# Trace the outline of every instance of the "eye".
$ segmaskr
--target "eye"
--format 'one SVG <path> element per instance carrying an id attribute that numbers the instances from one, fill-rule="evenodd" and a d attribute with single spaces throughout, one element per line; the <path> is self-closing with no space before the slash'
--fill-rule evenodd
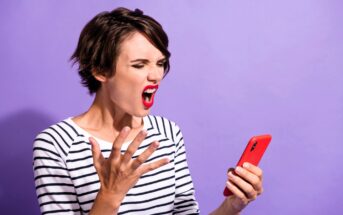
<path id="1" fill-rule="evenodd" d="M 138 69 L 140 69 L 144 67 L 144 64 L 135 64 L 131 66 Z"/>
<path id="2" fill-rule="evenodd" d="M 157 65 L 159 67 L 163 67 L 164 69 L 166 62 L 165 60 L 162 61 L 158 62 Z"/>

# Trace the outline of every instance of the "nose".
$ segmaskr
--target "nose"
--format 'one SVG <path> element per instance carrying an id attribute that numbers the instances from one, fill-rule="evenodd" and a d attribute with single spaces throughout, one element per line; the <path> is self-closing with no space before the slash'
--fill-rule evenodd
<path id="1" fill-rule="evenodd" d="M 155 83 L 159 83 L 162 79 L 164 74 L 164 69 L 163 67 L 155 66 L 149 71 L 148 78 L 148 80 Z"/>

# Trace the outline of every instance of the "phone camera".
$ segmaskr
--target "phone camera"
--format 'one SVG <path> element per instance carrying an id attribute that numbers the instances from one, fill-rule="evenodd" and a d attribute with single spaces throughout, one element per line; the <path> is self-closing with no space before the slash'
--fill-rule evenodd
<path id="1" fill-rule="evenodd" d="M 255 149 L 257 145 L 257 141 L 256 140 L 250 150 L 251 153 L 254 149 Z"/>

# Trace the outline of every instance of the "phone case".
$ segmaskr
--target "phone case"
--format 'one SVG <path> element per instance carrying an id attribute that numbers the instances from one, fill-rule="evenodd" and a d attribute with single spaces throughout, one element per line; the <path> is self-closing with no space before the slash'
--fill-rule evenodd
<path id="1" fill-rule="evenodd" d="M 236 166 L 243 166 L 243 163 L 248 162 L 256 166 L 258 165 L 262 157 L 272 138 L 271 135 L 266 134 L 268 135 L 265 135 L 253 136 L 248 143 Z M 232 195 L 232 193 L 226 186 L 223 193 L 225 197 L 226 196 Z"/>

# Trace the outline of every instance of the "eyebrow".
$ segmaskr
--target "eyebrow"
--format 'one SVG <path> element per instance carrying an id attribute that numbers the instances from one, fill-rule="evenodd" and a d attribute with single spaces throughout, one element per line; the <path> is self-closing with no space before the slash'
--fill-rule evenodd
<path id="1" fill-rule="evenodd" d="M 142 62 L 143 63 L 147 63 L 150 61 L 146 59 L 136 59 L 129 62 L 133 63 Z M 156 62 L 163 62 L 167 60 L 164 56 L 163 58 L 160 59 Z"/>
<path id="2" fill-rule="evenodd" d="M 146 63 L 150 61 L 146 59 L 136 59 L 129 62 L 133 63 L 140 62 Z"/>

